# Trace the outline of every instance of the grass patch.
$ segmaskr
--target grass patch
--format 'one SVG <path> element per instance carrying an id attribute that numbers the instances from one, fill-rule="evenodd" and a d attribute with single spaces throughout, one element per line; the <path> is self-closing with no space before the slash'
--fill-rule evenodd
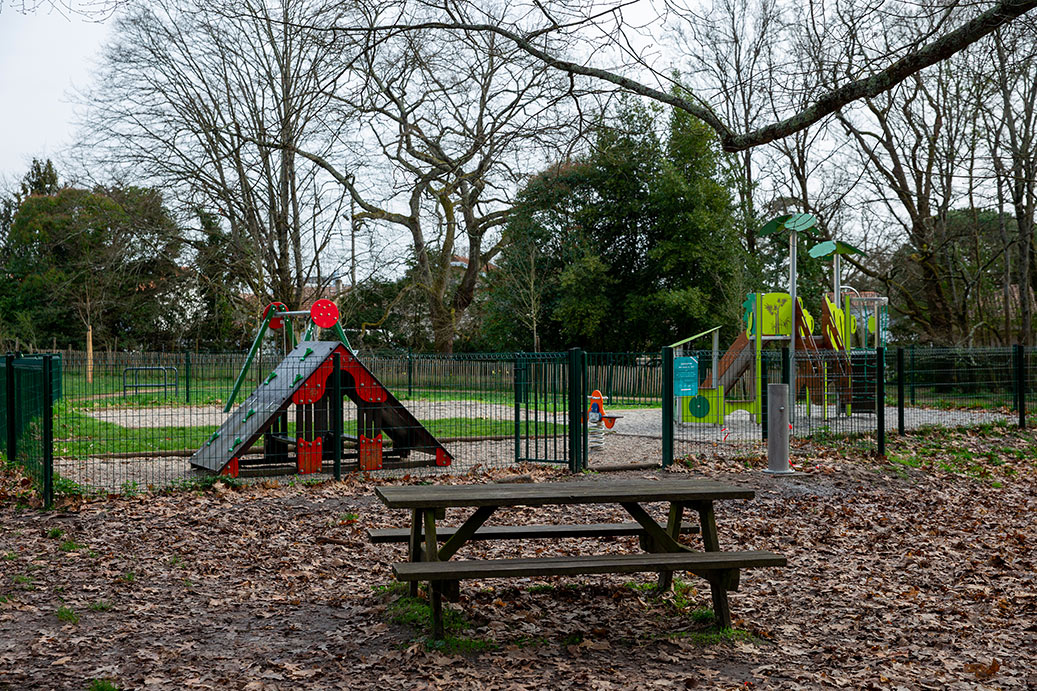
<path id="1" fill-rule="evenodd" d="M 371 586 L 374 592 L 387 597 L 395 597 L 387 606 L 387 611 L 390 621 L 410 628 L 414 631 L 424 633 L 419 638 L 428 649 L 449 654 L 474 654 L 498 648 L 497 644 L 491 641 L 457 636 L 456 634 L 470 627 L 462 614 L 454 610 L 443 607 L 444 637 L 441 641 L 432 639 L 430 635 L 432 627 L 432 612 L 429 602 L 421 598 L 409 596 L 409 584 L 398 582 L 392 584 Z"/>
<path id="2" fill-rule="evenodd" d="M 113 606 L 110 601 L 103 600 L 99 600 L 90 604 L 89 607 L 90 611 L 99 612 L 109 611 Z"/>
<path id="3" fill-rule="evenodd" d="M 79 544 L 72 540 L 67 540 L 60 545 L 59 550 L 67 552 L 72 552 L 76 551 L 85 547 L 85 545 Z"/>
<path id="4" fill-rule="evenodd" d="M 57 528 L 52 528 L 46 533 L 47 537 L 53 539 L 57 539 L 61 538 L 64 533 L 63 529 Z"/>
<path id="5" fill-rule="evenodd" d="M 56 613 L 57 618 L 64 623 L 77 624 L 79 621 L 79 616 L 70 608 L 62 604 L 57 610 Z"/>
<path id="6" fill-rule="evenodd" d="M 128 584 L 133 584 L 136 580 L 136 576 L 135 572 L 131 570 L 126 572 L 119 577 L 119 579 Z"/>
<path id="7" fill-rule="evenodd" d="M 12 552 L 8 552 L 0 556 L 3 560 L 8 561 L 13 561 L 18 558 L 16 553 Z"/>
<path id="8" fill-rule="evenodd" d="M 88 691 L 120 691 L 119 687 L 109 680 L 99 679 L 92 679 L 87 688 Z"/>
<path id="9" fill-rule="evenodd" d="M 747 631 L 732 628 L 726 629 L 719 629 L 713 628 L 701 631 L 685 631 L 675 632 L 666 636 L 667 638 L 688 640 L 698 645 L 705 646 L 710 646 L 722 643 L 739 642 L 756 642 L 757 640 L 752 634 Z"/>
<path id="10" fill-rule="evenodd" d="M 546 593 L 555 591 L 555 586 L 550 584 L 535 584 L 527 588 L 527 591 L 534 594 L 539 593 Z"/>
<path id="11" fill-rule="evenodd" d="M 12 575 L 12 582 L 17 585 L 21 586 L 25 590 L 34 590 L 35 588 L 32 577 L 28 575 L 18 574 Z"/>

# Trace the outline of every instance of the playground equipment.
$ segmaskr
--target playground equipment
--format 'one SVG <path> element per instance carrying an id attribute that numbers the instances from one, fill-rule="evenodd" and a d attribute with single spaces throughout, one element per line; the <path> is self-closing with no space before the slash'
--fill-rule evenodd
<path id="1" fill-rule="evenodd" d="M 852 322 L 847 323 L 844 310 L 838 309 L 826 295 L 822 308 L 821 335 L 813 336 L 815 320 L 797 298 L 794 311 L 791 294 L 775 292 L 749 294 L 744 304 L 744 327 L 722 357 L 718 357 L 716 338 L 713 349 L 713 367 L 699 388 L 697 396 L 681 398 L 681 422 L 722 424 L 727 415 L 740 410 L 748 412 L 752 420 L 760 423 L 764 361 L 763 352 L 766 347 L 775 344 L 799 351 L 803 375 L 796 380 L 797 395 L 807 392 L 808 399 L 826 406 L 839 398 L 842 392 L 849 390 L 850 363 L 843 333 L 854 328 Z"/>
<path id="2" fill-rule="evenodd" d="M 599 390 L 595 389 L 589 397 L 589 404 L 587 413 L 588 431 L 588 449 L 603 448 L 605 429 L 612 429 L 617 419 L 623 416 L 609 415 L 605 413 L 603 396 Z"/>
<path id="3" fill-rule="evenodd" d="M 237 477 L 243 466 L 267 466 L 250 474 L 290 471 L 292 465 L 298 474 L 321 472 L 325 462 L 335 457 L 335 443 L 352 442 L 357 450 L 340 455 L 349 470 L 366 470 L 451 464 L 452 454 L 387 390 L 352 351 L 338 322 L 338 310 L 330 300 L 318 300 L 309 311 L 289 311 L 280 303 L 268 304 L 259 330 L 224 409 L 229 411 L 267 330 L 285 328 L 287 318 L 309 316 L 303 339 L 295 344 L 294 331 L 289 324 L 289 340 L 294 346 L 280 363 L 190 458 L 192 466 Z M 334 415 L 342 413 L 333 398 L 335 390 L 351 400 L 357 408 L 357 437 L 335 434 Z M 316 329 L 332 329 L 339 338 L 335 341 L 316 340 Z M 295 406 L 294 431 L 289 424 L 289 407 Z M 383 447 L 383 432 L 393 442 L 390 449 Z M 412 452 L 428 454 L 430 458 L 409 458 Z M 253 449 L 253 444 L 263 436 L 262 449 Z M 341 419 L 335 427 L 341 430 Z"/>
<path id="4" fill-rule="evenodd" d="M 786 231 L 789 235 L 790 259 L 789 292 L 751 293 L 744 302 L 743 329 L 729 349 L 719 359 L 716 328 L 673 345 L 681 346 L 698 337 L 713 333 L 713 366 L 696 395 L 681 398 L 678 421 L 722 425 L 727 415 L 740 410 L 748 412 L 753 421 L 761 423 L 763 392 L 763 350 L 773 343 L 787 349 L 786 375 L 789 383 L 789 415 L 794 418 L 796 401 L 805 394 L 808 416 L 811 404 L 821 404 L 822 415 L 827 418 L 830 403 L 834 403 L 836 414 L 850 415 L 852 411 L 874 412 L 876 403 L 873 383 L 868 375 L 869 361 L 866 354 L 852 354 L 852 347 L 882 346 L 888 328 L 887 299 L 873 294 L 866 296 L 844 296 L 840 280 L 839 255 L 862 252 L 846 243 L 825 240 L 809 252 L 814 257 L 833 256 L 833 292 L 822 297 L 820 335 L 814 336 L 815 320 L 796 295 L 796 250 L 799 232 L 813 234 L 816 221 L 809 213 L 776 217 L 766 224 L 758 235 L 764 236 Z"/>

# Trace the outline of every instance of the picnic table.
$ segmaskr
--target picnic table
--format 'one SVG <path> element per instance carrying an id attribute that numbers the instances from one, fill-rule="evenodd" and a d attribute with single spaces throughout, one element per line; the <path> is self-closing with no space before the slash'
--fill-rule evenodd
<path id="1" fill-rule="evenodd" d="M 720 551 L 713 502 L 728 499 L 752 499 L 753 491 L 703 479 L 673 477 L 656 480 L 547 482 L 524 484 L 385 486 L 376 488 L 377 497 L 389 508 L 411 510 L 410 528 L 368 531 L 372 542 L 408 542 L 408 561 L 392 565 L 396 579 L 411 582 L 411 592 L 416 595 L 418 582 L 428 581 L 435 639 L 443 636 L 442 597 L 457 597 L 459 580 L 613 573 L 659 572 L 659 588 L 670 589 L 673 570 L 688 571 L 706 579 L 710 584 L 715 616 L 720 627 L 729 628 L 731 623 L 727 592 L 738 588 L 740 568 L 786 565 L 784 556 L 764 551 Z M 450 560 L 463 545 L 472 540 L 523 539 L 556 539 L 566 537 L 599 537 L 637 535 L 646 553 L 480 560 Z M 500 507 L 561 505 L 577 507 L 588 504 L 618 504 L 635 522 L 558 525 L 486 526 L 486 521 Z M 446 509 L 473 509 L 467 519 L 457 528 L 437 529 L 437 520 L 444 517 Z M 657 522 L 641 504 L 664 501 L 670 505 L 665 526 Z M 677 541 L 681 533 L 701 532 L 703 551 L 695 550 Z M 698 526 L 683 522 L 686 508 L 697 513 Z"/>

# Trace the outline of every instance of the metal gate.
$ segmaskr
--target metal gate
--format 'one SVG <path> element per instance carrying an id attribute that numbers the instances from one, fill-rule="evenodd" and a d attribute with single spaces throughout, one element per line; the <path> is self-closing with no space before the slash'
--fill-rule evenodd
<path id="1" fill-rule="evenodd" d="M 564 353 L 516 353 L 514 363 L 515 462 L 537 462 L 567 464 L 572 472 L 578 472 L 586 467 L 587 427 L 584 412 L 586 393 L 586 356 L 581 350 L 575 349 Z"/>

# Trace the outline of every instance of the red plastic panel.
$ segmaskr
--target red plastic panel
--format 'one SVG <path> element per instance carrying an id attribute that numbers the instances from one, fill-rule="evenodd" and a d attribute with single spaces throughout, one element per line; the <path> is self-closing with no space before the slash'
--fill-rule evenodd
<path id="1" fill-rule="evenodd" d="M 363 400 L 370 403 L 387 401 L 387 393 L 383 386 L 379 384 L 360 362 L 351 354 L 342 349 L 341 354 L 342 369 L 350 373 L 353 377 L 357 394 Z"/>
<path id="2" fill-rule="evenodd" d="M 383 462 L 382 456 L 383 448 L 382 439 L 380 436 L 372 439 L 360 434 L 358 454 L 359 466 L 361 470 L 377 470 L 382 468 Z"/>
<path id="3" fill-rule="evenodd" d="M 339 318 L 339 312 L 337 307 L 331 300 L 325 299 L 319 299 L 311 306 L 310 313 L 311 319 L 318 327 L 326 329 L 331 328 L 335 325 Z"/>
<path id="4" fill-rule="evenodd" d="M 263 314 L 264 319 L 272 309 L 279 312 L 288 310 L 285 304 L 280 302 L 272 302 L 265 307 Z M 268 328 L 275 330 L 283 329 L 284 323 L 283 317 L 273 317 L 268 324 Z"/>
<path id="5" fill-rule="evenodd" d="M 452 461 L 452 456 L 442 448 L 436 448 L 436 466 L 449 466 Z"/>
<path id="6" fill-rule="evenodd" d="M 301 474 L 308 474 L 320 472 L 322 468 L 322 439 L 318 437 L 312 441 L 308 441 L 302 438 L 297 438 L 297 471 Z"/>
<path id="7" fill-rule="evenodd" d="M 234 457 L 224 468 L 219 475 L 228 476 L 233 478 L 237 478 L 239 473 L 239 465 L 238 458 Z"/>
<path id="8" fill-rule="evenodd" d="M 333 370 L 333 363 L 329 358 L 315 371 L 293 395 L 292 399 L 295 404 L 310 404 L 314 403 L 322 398 L 325 392 L 327 379 Z"/>

